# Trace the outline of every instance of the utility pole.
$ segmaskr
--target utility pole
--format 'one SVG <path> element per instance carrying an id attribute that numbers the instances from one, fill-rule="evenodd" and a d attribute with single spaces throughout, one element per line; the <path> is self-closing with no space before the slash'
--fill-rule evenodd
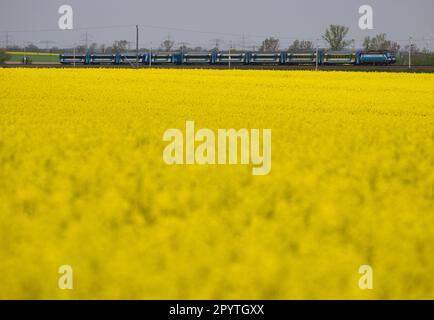
<path id="1" fill-rule="evenodd" d="M 80 42 L 84 42 L 84 43 L 86 54 L 89 50 L 89 41 L 93 40 L 92 39 L 92 34 L 88 34 L 90 33 L 86 30 L 84 34 L 82 32 Z"/>
<path id="2" fill-rule="evenodd" d="M 150 43 L 149 58 L 149 66 L 151 69 L 152 65 L 152 42 Z"/>
<path id="3" fill-rule="evenodd" d="M 73 49 L 73 65 L 75 68 L 76 64 L 76 45 L 74 42 Z"/>
<path id="4" fill-rule="evenodd" d="M 411 59 L 412 51 L 412 38 L 410 35 L 409 40 L 409 69 L 411 69 L 412 65 Z"/>
<path id="5" fill-rule="evenodd" d="M 24 55 L 23 56 L 23 60 L 24 64 L 27 64 L 28 60 L 27 57 L 26 46 L 30 44 L 30 42 L 26 41 L 24 41 L 23 46 L 23 51 Z"/>
<path id="6" fill-rule="evenodd" d="M 220 39 L 213 39 L 211 40 L 214 44 L 215 43 L 214 49 L 217 51 L 219 51 L 220 43 L 222 40 Z"/>
<path id="7" fill-rule="evenodd" d="M 136 26 L 136 68 L 138 68 L 139 64 L 139 29 L 137 24 Z"/>
<path id="8" fill-rule="evenodd" d="M 9 34 L 7 30 L 6 33 L 6 37 L 5 48 L 7 51 L 9 44 Z"/>
<path id="9" fill-rule="evenodd" d="M 318 44 L 319 40 L 317 38 L 316 43 L 316 71 L 318 71 L 318 63 L 319 63 L 318 59 L 319 51 Z"/>
<path id="10" fill-rule="evenodd" d="M 184 53 L 184 50 L 186 50 L 188 45 L 190 45 L 190 43 L 184 42 L 179 42 L 181 53 Z"/>
<path id="11" fill-rule="evenodd" d="M 229 70 L 231 67 L 231 53 L 232 45 L 232 41 L 230 41 L 229 51 L 229 55 L 228 64 Z"/>

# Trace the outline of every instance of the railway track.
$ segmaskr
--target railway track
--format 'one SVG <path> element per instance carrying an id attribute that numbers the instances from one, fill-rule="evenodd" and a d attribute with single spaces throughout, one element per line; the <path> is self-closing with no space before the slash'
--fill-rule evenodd
<path id="1" fill-rule="evenodd" d="M 424 73 L 434 73 L 434 65 L 426 66 L 413 66 L 411 69 L 407 66 L 398 65 L 384 66 L 354 66 L 350 65 L 342 66 L 334 66 L 320 65 L 317 70 L 326 71 L 353 71 L 376 72 L 401 72 Z M 108 64 L 92 65 L 65 65 L 58 63 L 36 63 L 29 65 L 18 64 L 6 64 L 1 67 L 8 68 L 97 68 L 120 69 L 133 69 L 136 67 L 132 65 L 112 65 Z M 307 65 L 242 65 L 232 65 L 230 69 L 251 70 L 315 70 L 315 66 Z M 220 70 L 229 69 L 228 65 L 179 65 L 165 64 L 163 65 L 152 65 L 152 68 L 175 69 L 216 69 Z M 145 69 L 150 67 L 148 65 L 139 64 L 139 69 Z"/>

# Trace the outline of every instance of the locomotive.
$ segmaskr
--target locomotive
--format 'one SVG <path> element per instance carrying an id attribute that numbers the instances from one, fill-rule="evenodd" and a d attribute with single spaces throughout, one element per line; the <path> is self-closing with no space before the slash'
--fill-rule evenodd
<path id="1" fill-rule="evenodd" d="M 141 53 L 138 55 L 131 53 L 94 54 L 90 53 L 76 55 L 70 54 L 61 54 L 59 57 L 61 64 L 83 64 L 87 65 L 98 64 L 113 64 L 117 65 L 128 64 L 134 64 L 138 61 L 140 64 L 149 65 L 162 65 L 166 64 L 179 65 L 285 65 L 379 65 L 390 65 L 396 63 L 396 54 L 390 51 L 333 51 L 319 50 L 311 52 L 290 52 L 284 51 L 271 53 L 253 52 L 206 52 L 200 53 L 194 52 L 182 53 L 184 52 L 168 53 Z"/>

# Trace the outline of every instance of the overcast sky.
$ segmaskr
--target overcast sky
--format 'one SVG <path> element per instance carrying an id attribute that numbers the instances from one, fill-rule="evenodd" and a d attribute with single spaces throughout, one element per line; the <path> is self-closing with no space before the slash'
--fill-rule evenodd
<path id="1" fill-rule="evenodd" d="M 125 39 L 129 41 L 135 41 L 135 23 L 140 25 L 140 47 L 157 46 L 169 36 L 177 42 L 185 42 L 192 46 L 212 47 L 213 43 L 212 39 L 223 39 L 223 48 L 231 43 L 238 48 L 243 44 L 247 47 L 257 45 L 267 36 L 274 36 L 280 38 L 282 47 L 287 47 L 294 38 L 313 40 L 320 38 L 327 26 L 332 23 L 347 25 L 350 29 L 349 38 L 357 40 L 355 45 L 360 48 L 361 40 L 366 36 L 385 32 L 390 39 L 405 41 L 412 35 L 418 42 L 418 46 L 434 48 L 434 0 L 268 0 L 157 0 L 151 1 L 139 0 L 0 0 L 0 40 L 3 46 L 8 30 L 9 44 L 21 45 L 28 41 L 40 46 L 45 46 L 42 41 L 51 40 L 55 42 L 49 45 L 66 46 L 82 43 L 87 29 L 89 41 L 110 44 L 115 40 Z M 74 31 L 62 31 L 58 30 L 59 8 L 62 4 L 70 4 L 74 11 Z M 358 28 L 359 7 L 364 4 L 372 5 L 374 12 L 374 30 L 363 31 Z"/>

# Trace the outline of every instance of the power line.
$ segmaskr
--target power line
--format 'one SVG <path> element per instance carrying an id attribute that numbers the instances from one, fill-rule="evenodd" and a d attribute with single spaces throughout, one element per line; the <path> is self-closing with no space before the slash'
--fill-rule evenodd
<path id="1" fill-rule="evenodd" d="M 139 28 L 137 24 L 136 26 L 136 68 L 138 68 L 139 64 Z"/>
<path id="2" fill-rule="evenodd" d="M 79 41 L 84 42 L 86 50 L 90 49 L 89 48 L 89 41 L 94 39 L 93 38 L 92 35 L 89 34 L 87 30 L 86 31 L 83 35 L 82 33 L 82 37 L 84 37 L 84 40 L 83 38 Z"/>
<path id="3" fill-rule="evenodd" d="M 251 34 L 237 33 L 233 33 L 214 31 L 207 30 L 209 31 L 176 27 L 153 25 L 144 24 L 140 24 L 137 26 L 144 28 L 154 29 L 171 30 L 175 31 L 192 33 L 221 35 L 222 36 L 240 37 L 264 38 L 268 37 L 267 35 Z M 131 28 L 135 28 L 137 25 L 107 25 L 105 26 L 93 26 L 76 28 L 71 31 L 76 31 L 104 29 Z M 24 33 L 51 32 L 55 32 L 64 31 L 66 30 L 54 29 L 31 29 L 27 30 L 10 30 L 6 32 L 13 33 Z M 291 40 L 296 40 L 302 38 L 309 41 L 314 41 L 317 39 L 311 38 L 313 39 L 302 37 L 291 37 L 280 35 L 275 36 L 280 39 Z M 412 40 L 416 42 L 421 41 L 434 40 L 434 38 L 421 38 Z M 409 39 L 393 39 L 393 41 L 405 42 Z M 365 39 L 352 39 L 355 41 L 362 41 Z"/>
<path id="4" fill-rule="evenodd" d="M 4 40 L 0 41 L 5 44 L 4 48 L 7 49 L 9 48 L 12 37 L 7 30 L 6 32 L 5 30 Z"/>
<path id="5" fill-rule="evenodd" d="M 143 28 L 154 29 L 169 30 L 183 32 L 201 34 L 206 34 L 219 36 L 223 36 L 240 39 L 241 36 L 241 47 L 244 48 L 251 47 L 251 45 L 246 44 L 246 37 L 251 38 L 264 39 L 270 36 L 253 34 L 221 32 L 200 30 L 166 26 L 162 26 L 143 24 L 139 24 L 137 25 L 117 25 L 95 26 L 76 28 L 71 31 L 76 31 L 85 30 L 84 37 L 81 41 L 85 43 L 86 50 L 89 48 L 89 41 L 91 41 L 91 37 L 88 33 L 88 30 L 109 29 L 132 28 L 142 27 Z M 66 30 L 54 29 L 41 29 L 37 30 L 33 29 L 34 30 L 9 30 L 5 31 L 6 47 L 8 47 L 10 42 L 10 33 L 22 33 L 55 32 L 64 31 Z M 431 42 L 434 43 L 434 38 L 428 37 L 421 38 L 413 38 L 412 40 L 414 44 L 424 44 L 429 46 Z M 301 37 L 292 37 L 275 35 L 275 37 L 283 41 L 304 39 L 308 41 L 315 42 L 318 38 L 312 39 Z M 388 41 L 393 41 L 399 43 L 399 44 L 408 43 L 408 38 L 406 39 L 391 39 Z M 353 39 L 354 43 L 363 43 L 364 39 Z M 217 41 L 215 46 L 218 47 Z"/>
<path id="6" fill-rule="evenodd" d="M 108 26 L 94 26 L 75 28 L 71 30 L 63 30 L 58 28 L 54 29 L 27 29 L 9 30 L 10 33 L 28 33 L 49 32 L 65 32 L 84 31 L 88 30 L 107 29 L 127 28 L 131 28 L 135 26 L 136 25 L 112 25 Z"/>
<path id="7" fill-rule="evenodd" d="M 40 42 L 40 43 L 45 44 L 45 49 L 48 50 L 50 44 L 54 44 L 55 42 L 56 41 L 48 40 L 43 40 L 41 41 Z"/>
<path id="8" fill-rule="evenodd" d="M 247 36 L 257 38 L 266 38 L 266 35 L 253 34 L 235 33 L 205 30 L 190 29 L 186 28 L 164 26 L 144 24 L 139 24 L 140 27 L 145 28 L 154 29 L 171 30 L 175 31 L 184 32 L 206 34 L 223 35 L 221 36 L 243 37 Z M 107 25 L 105 26 L 93 26 L 77 28 L 71 31 L 77 30 L 76 31 L 104 29 L 131 28 L 135 28 L 137 25 Z M 30 30 L 9 30 L 10 33 L 29 32 L 29 33 L 38 32 L 53 32 L 64 31 L 66 30 L 54 29 L 34 29 Z M 299 37 L 290 37 L 281 35 L 275 37 L 287 40 L 296 40 L 301 38 Z M 419 41 L 434 40 L 434 39 L 430 38 L 424 38 L 416 39 L 416 38 L 412 41 Z M 393 41 L 406 41 L 409 39 L 396 39 Z M 308 39 L 304 37 L 300 37 L 310 41 L 314 41 L 317 39 Z M 363 41 L 363 39 L 353 39 L 356 41 Z"/>

